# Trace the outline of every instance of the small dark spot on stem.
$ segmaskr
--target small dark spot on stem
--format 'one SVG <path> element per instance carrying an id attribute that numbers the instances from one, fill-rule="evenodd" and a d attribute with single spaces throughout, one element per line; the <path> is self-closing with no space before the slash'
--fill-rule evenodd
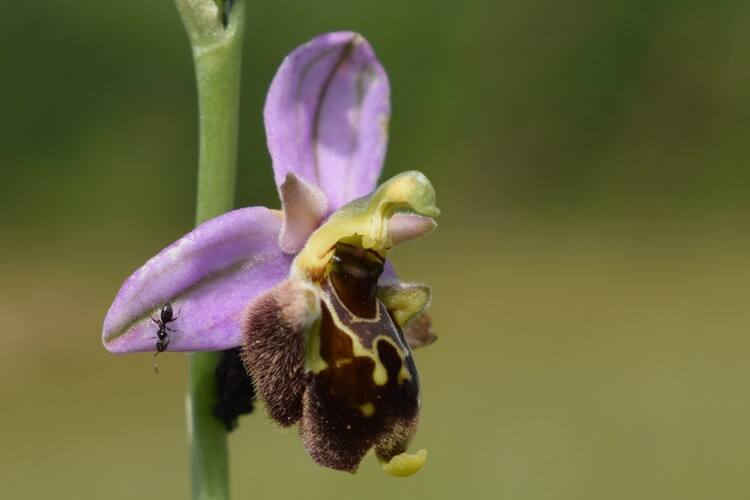
<path id="1" fill-rule="evenodd" d="M 233 0 L 223 0 L 223 7 L 221 15 L 223 27 L 226 29 L 229 23 L 229 15 L 233 4 Z"/>

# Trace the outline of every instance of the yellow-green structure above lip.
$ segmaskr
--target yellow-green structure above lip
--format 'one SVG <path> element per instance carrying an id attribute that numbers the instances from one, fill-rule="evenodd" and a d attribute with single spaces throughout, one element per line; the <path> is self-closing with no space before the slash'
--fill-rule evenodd
<path id="1" fill-rule="evenodd" d="M 405 211 L 432 218 L 438 216 L 440 212 L 435 203 L 435 191 L 428 179 L 419 171 L 408 171 L 395 176 L 381 185 L 371 194 L 350 202 L 337 211 L 316 231 L 312 234 L 292 265 L 291 275 L 301 278 L 319 276 L 330 259 L 336 242 L 343 240 L 357 240 L 364 249 L 371 249 L 385 256 L 385 252 L 393 246 L 388 230 L 388 221 L 399 211 Z"/>

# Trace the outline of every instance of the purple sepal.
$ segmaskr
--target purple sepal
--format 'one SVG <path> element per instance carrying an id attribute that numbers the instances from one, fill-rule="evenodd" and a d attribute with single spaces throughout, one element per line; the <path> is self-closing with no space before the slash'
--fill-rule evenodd
<path id="1" fill-rule="evenodd" d="M 347 202 L 370 193 L 375 187 L 382 168 L 386 148 L 388 122 L 390 114 L 389 87 L 387 76 L 368 42 L 358 34 L 350 32 L 336 32 L 317 37 L 295 50 L 287 57 L 278 71 L 270 87 L 264 111 L 269 150 L 272 156 L 276 185 L 281 186 L 289 172 L 320 188 L 327 195 L 329 214 Z"/>
<path id="2" fill-rule="evenodd" d="M 167 350 L 185 352 L 221 350 L 239 346 L 241 339 L 241 319 L 244 308 L 256 296 L 286 278 L 292 258 L 281 251 L 278 244 L 281 222 L 280 213 L 261 207 L 253 207 L 233 211 L 208 221 L 165 249 L 132 274 L 123 284 L 105 318 L 103 330 L 103 344 L 110 352 L 118 354 L 155 351 L 158 327 L 151 318 L 159 319 L 159 313 L 165 302 L 171 302 L 176 319 L 168 324 L 170 342 Z"/>

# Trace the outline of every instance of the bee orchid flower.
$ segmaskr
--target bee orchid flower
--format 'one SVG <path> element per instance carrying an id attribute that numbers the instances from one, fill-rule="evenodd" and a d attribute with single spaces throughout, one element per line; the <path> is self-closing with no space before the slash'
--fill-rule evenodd
<path id="1" fill-rule="evenodd" d="M 114 354 L 157 351 L 155 310 L 170 302 L 176 314 L 169 327 L 168 351 L 187 352 L 224 350 L 240 346 L 242 359 L 271 418 L 283 426 L 299 425 L 303 444 L 317 464 L 354 473 L 365 455 L 373 449 L 385 471 L 397 476 L 411 475 L 422 467 L 427 452 L 406 453 L 416 429 L 421 402 L 419 381 L 411 349 L 434 341 L 426 309 L 431 299 L 427 285 L 401 282 L 387 258 L 392 246 L 426 235 L 436 227 L 433 218 L 439 214 L 432 185 L 421 172 L 406 171 L 376 187 L 385 155 L 390 107 L 388 78 L 367 41 L 356 33 L 338 32 L 320 36 L 293 51 L 284 61 L 270 87 L 264 112 L 268 143 L 283 210 L 254 207 L 239 209 L 207 221 L 156 255 L 126 280 L 105 317 L 102 343 Z"/>

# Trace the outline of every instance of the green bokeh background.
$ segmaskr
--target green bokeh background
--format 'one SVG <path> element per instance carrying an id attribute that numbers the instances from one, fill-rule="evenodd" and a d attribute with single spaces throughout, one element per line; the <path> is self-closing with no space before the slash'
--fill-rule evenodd
<path id="1" fill-rule="evenodd" d="M 428 448 L 429 460 L 420 474 L 407 480 L 386 477 L 370 456 L 355 476 L 318 468 L 307 456 L 294 430 L 281 434 L 260 412 L 243 420 L 230 442 L 233 498 L 626 499 L 741 499 L 750 496 L 750 168 L 750 3 L 739 1 L 613 1 L 324 1 L 249 2 L 241 118 L 237 204 L 278 207 L 260 114 L 268 85 L 281 60 L 291 49 L 326 30 L 358 30 L 370 40 L 391 77 L 393 111 L 386 177 L 406 169 L 421 169 L 433 180 L 443 212 L 437 233 L 391 254 L 403 278 L 428 281 L 434 289 L 433 318 L 440 342 L 415 353 L 424 389 L 422 421 L 412 449 Z M 0 498 L 187 498 L 189 486 L 184 410 L 187 358 L 176 354 L 160 356 L 161 374 L 154 375 L 150 355 L 112 356 L 99 343 L 102 319 L 122 281 L 148 258 L 192 228 L 197 145 L 196 100 L 189 46 L 174 6 L 170 1 L 39 1 L 0 3 L 0 400 Z"/>

